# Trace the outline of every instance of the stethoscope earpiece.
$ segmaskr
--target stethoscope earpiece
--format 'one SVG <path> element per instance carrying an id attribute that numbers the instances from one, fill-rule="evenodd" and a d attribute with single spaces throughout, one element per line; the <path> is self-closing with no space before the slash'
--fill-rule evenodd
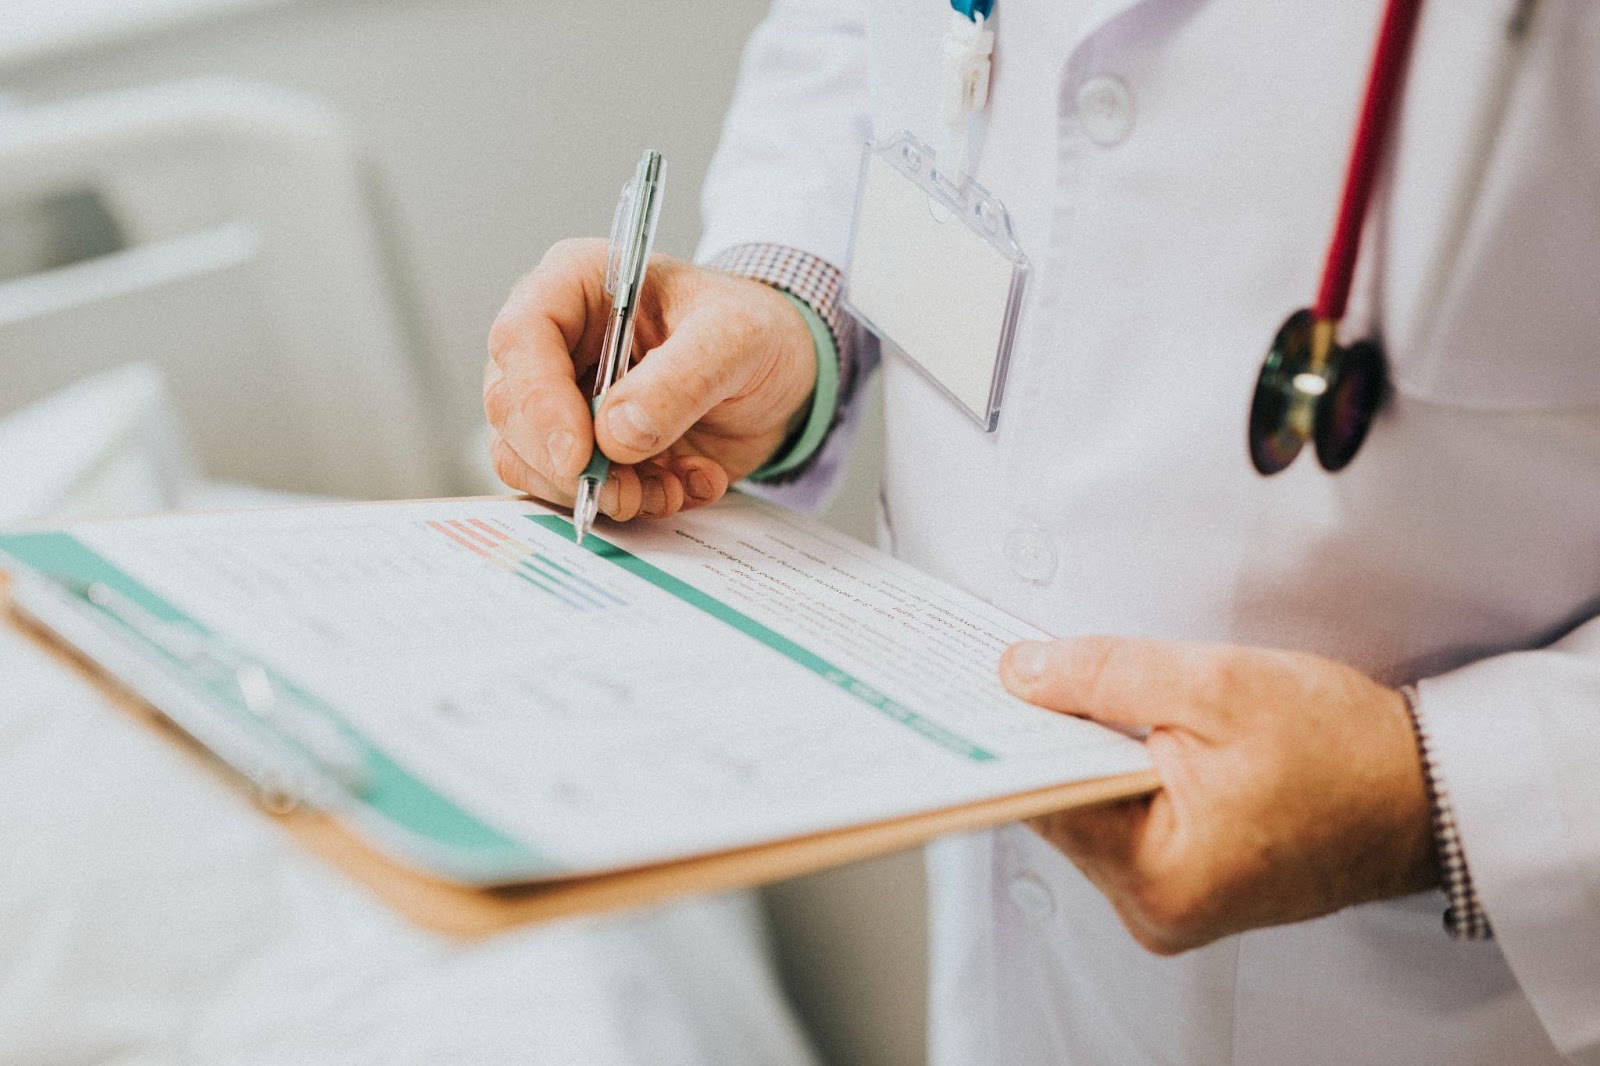
<path id="1" fill-rule="evenodd" d="M 1256 471 L 1267 476 L 1288 468 L 1308 441 L 1313 443 L 1320 464 L 1331 473 L 1343 469 L 1358 451 L 1387 392 L 1386 361 L 1379 343 L 1370 339 L 1342 348 L 1334 338 L 1334 322 L 1317 319 L 1308 308 L 1294 312 L 1277 332 L 1258 377 L 1249 418 L 1249 452 Z"/>

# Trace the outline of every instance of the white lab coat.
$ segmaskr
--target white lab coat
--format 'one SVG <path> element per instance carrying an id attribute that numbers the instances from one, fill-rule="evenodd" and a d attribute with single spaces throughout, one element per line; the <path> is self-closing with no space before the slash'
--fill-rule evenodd
<path id="1" fill-rule="evenodd" d="M 1379 0 L 1292 4 L 1226 0 L 999 0 L 992 102 L 976 177 L 1007 204 L 1034 270 L 997 434 L 985 435 L 897 358 L 886 358 L 886 514 L 897 554 L 1055 633 L 1106 632 L 1292 647 L 1328 654 L 1391 681 L 1415 677 L 1495 942 L 1453 943 L 1441 930 L 1439 893 L 1356 908 L 1304 925 L 1253 932 L 1171 960 L 1145 955 L 1068 861 L 1020 827 L 933 847 L 933 1043 L 935 1063 L 1529 1063 L 1600 1060 L 1600 625 L 1600 491 L 1600 3 L 1543 0 L 1476 198 L 1451 226 L 1458 190 L 1470 184 L 1472 131 L 1491 96 L 1511 0 L 1447 0 L 1425 5 L 1392 174 L 1365 245 L 1346 333 L 1381 325 L 1398 389 L 1351 468 L 1333 478 L 1308 456 L 1274 480 L 1250 470 L 1243 436 L 1252 385 L 1267 343 L 1285 315 L 1313 298 L 1381 8 Z M 741 241 L 779 241 L 843 263 L 862 138 L 936 124 L 935 50 L 949 11 L 939 0 L 780 0 L 750 44 L 735 104 L 705 194 L 707 256 Z M 808 489 L 831 476 L 831 454 Z"/>

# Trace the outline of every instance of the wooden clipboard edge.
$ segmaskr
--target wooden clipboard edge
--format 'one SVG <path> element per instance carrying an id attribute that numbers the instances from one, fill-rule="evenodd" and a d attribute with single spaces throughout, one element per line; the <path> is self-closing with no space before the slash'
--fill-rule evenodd
<path id="1" fill-rule="evenodd" d="M 327 817 L 289 816 L 282 819 L 304 845 L 368 887 L 378 897 L 419 925 L 458 937 L 477 938 L 522 925 L 662 903 L 681 896 L 752 887 L 817 872 L 917 846 L 939 836 L 1000 825 L 1066 809 L 1118 801 L 1149 794 L 1161 786 L 1154 771 L 1139 772 L 1068 784 L 911 816 L 619 872 L 499 889 L 480 889 L 440 880 L 392 861 Z"/>
<path id="2" fill-rule="evenodd" d="M 753 887 L 900 851 L 948 834 L 996 826 L 1062 810 L 1131 799 L 1161 788 L 1155 771 L 1140 771 L 1015 794 L 915 815 L 611 873 L 504 888 L 483 888 L 450 881 L 403 863 L 383 853 L 328 814 L 298 811 L 285 814 L 256 809 L 282 826 L 300 845 L 358 882 L 389 907 L 419 927 L 465 939 L 477 939 L 520 926 L 564 918 L 647 906 L 687 895 Z M 0 569 L 0 603 L 8 626 L 86 681 L 129 718 L 174 742 L 206 771 L 237 789 L 240 780 L 161 714 L 83 656 L 31 622 L 11 607 L 7 575 Z"/>

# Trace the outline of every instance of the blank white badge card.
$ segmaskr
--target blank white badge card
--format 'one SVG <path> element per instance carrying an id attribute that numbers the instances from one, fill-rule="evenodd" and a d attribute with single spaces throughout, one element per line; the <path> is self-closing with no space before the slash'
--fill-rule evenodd
<path id="1" fill-rule="evenodd" d="M 950 184 L 939 174 L 932 153 L 908 135 L 902 135 L 882 148 L 868 148 L 858 193 L 845 297 L 849 311 L 966 411 L 986 432 L 996 428 L 1009 354 L 1027 271 L 1026 260 L 1014 239 L 1004 207 L 976 183 Z"/>

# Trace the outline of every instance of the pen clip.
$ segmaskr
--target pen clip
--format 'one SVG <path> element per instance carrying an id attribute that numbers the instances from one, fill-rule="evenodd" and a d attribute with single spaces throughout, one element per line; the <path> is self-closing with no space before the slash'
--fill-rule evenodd
<path id="1" fill-rule="evenodd" d="M 618 203 L 608 248 L 606 290 L 613 300 L 613 316 L 619 308 L 631 308 L 643 284 L 657 226 L 661 195 L 664 185 L 664 160 L 660 153 L 652 149 L 644 152 L 630 181 L 624 187 Z"/>
<path id="2" fill-rule="evenodd" d="M 624 243 L 626 239 L 625 227 L 631 219 L 634 198 L 637 188 L 637 176 L 624 184 L 615 208 L 608 239 L 607 262 L 604 280 L 604 290 L 608 297 L 616 297 L 621 275 Z"/>

